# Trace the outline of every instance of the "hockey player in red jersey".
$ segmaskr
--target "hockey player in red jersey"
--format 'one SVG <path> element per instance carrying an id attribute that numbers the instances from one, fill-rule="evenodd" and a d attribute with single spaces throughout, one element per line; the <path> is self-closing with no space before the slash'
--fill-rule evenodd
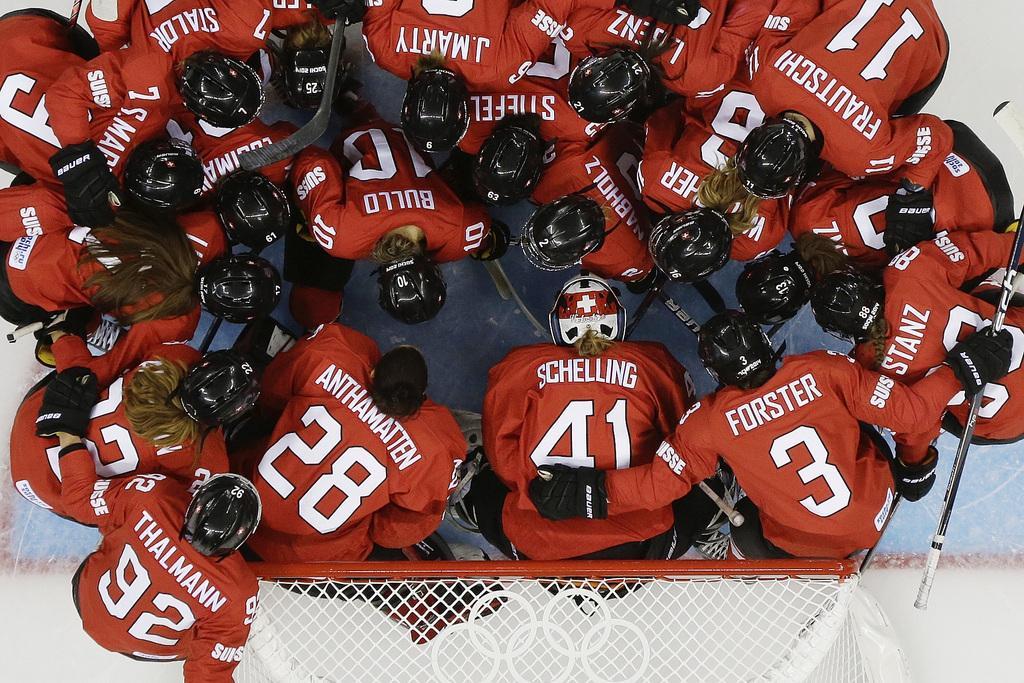
<path id="1" fill-rule="evenodd" d="M 603 277 L 629 282 L 645 281 L 654 272 L 654 264 L 647 248 L 648 214 L 641 202 L 633 180 L 641 153 L 638 128 L 630 124 L 619 124 L 606 129 L 597 141 L 590 145 L 565 145 L 544 172 L 532 198 L 541 205 L 523 229 L 523 248 L 529 260 L 540 268 L 558 270 L 582 263 L 582 268 Z"/>
<path id="2" fill-rule="evenodd" d="M 178 62 L 201 50 L 214 49 L 243 61 L 266 44 L 271 31 L 307 22 L 316 18 L 316 13 L 305 0 L 284 3 L 280 0 L 178 0 L 164 2 L 153 2 L 145 0 L 104 0 L 89 3 L 85 15 L 86 21 L 103 51 L 116 51 L 125 45 L 130 45 L 138 51 L 147 51 L 168 55 L 171 62 Z"/>
<path id="3" fill-rule="evenodd" d="M 928 191 L 933 197 L 933 212 L 919 214 L 919 220 L 908 221 L 892 214 L 900 208 L 897 204 L 890 210 L 891 196 L 899 190 L 899 183 L 891 179 L 865 179 L 856 181 L 834 172 L 829 172 L 807 187 L 793 207 L 790 220 L 790 230 L 795 237 L 811 232 L 828 238 L 860 268 L 874 269 L 883 267 L 894 254 L 940 232 L 1002 230 L 1013 220 L 1013 197 L 1003 168 L 998 159 L 970 129 L 956 121 L 946 121 L 955 134 L 953 151 L 947 158 Z"/>
<path id="4" fill-rule="evenodd" d="M 255 117 L 263 101 L 262 84 L 257 74 L 243 63 L 213 51 L 195 53 L 180 63 L 171 65 L 162 54 L 127 51 L 108 52 L 82 65 L 66 69 L 46 92 L 51 126 L 62 148 L 49 159 L 53 174 L 62 184 L 70 216 L 78 224 L 92 227 L 109 223 L 119 202 L 117 179 L 123 175 L 124 163 L 134 146 L 163 132 L 170 120 L 186 110 L 215 126 L 233 128 L 246 124 Z"/>
<path id="5" fill-rule="evenodd" d="M 747 521 L 732 531 L 733 551 L 741 557 L 781 557 L 788 556 L 841 558 L 877 542 L 893 501 L 894 488 L 910 501 L 924 496 L 934 483 L 935 451 L 918 432 L 937 419 L 949 399 L 963 386 L 973 392 L 1005 375 L 1010 359 L 1010 333 L 972 335 L 958 344 L 946 357 L 953 370 L 945 367 L 910 387 L 863 369 L 851 359 L 830 352 L 818 351 L 786 358 L 776 370 L 777 355 L 762 329 L 735 311 L 713 317 L 702 329 L 698 348 L 704 364 L 726 386 L 693 406 L 657 450 L 657 457 L 648 465 L 609 472 L 546 466 L 530 485 L 531 499 L 547 517 L 589 516 L 594 518 L 662 507 L 714 472 L 720 456 L 730 466 L 748 499 L 739 506 Z M 880 436 L 866 425 L 877 425 L 896 431 L 897 452 L 891 460 Z M 590 505 L 585 505 L 584 492 L 589 492 Z"/>
<path id="6" fill-rule="evenodd" d="M 729 164 L 711 178 L 734 176 L 749 194 L 767 199 L 785 196 L 803 181 L 815 177 L 823 161 L 850 177 L 891 175 L 904 183 L 898 202 L 913 216 L 930 207 L 930 196 L 918 191 L 931 185 L 953 145 L 953 131 L 938 117 L 918 113 L 941 81 L 948 52 L 948 40 L 931 0 L 897 0 L 893 2 L 846 0 L 822 3 L 785 0 L 774 7 L 776 29 L 764 30 L 751 56 L 753 92 L 768 116 L 764 124 L 751 131 Z"/>
<path id="7" fill-rule="evenodd" d="M 60 74 L 60 68 L 70 68 L 83 64 L 97 55 L 96 45 L 84 30 L 68 31 L 66 19 L 46 10 L 28 8 L 0 16 L 0 41 L 4 46 L 0 61 L 0 159 L 21 169 L 40 181 L 52 180 L 52 172 L 46 160 L 61 148 L 61 144 L 48 122 L 49 114 L 46 108 L 45 92 Z"/>
<path id="8" fill-rule="evenodd" d="M 411 324 L 432 318 L 444 303 L 445 289 L 437 264 L 472 256 L 497 259 L 505 251 L 507 229 L 494 223 L 480 204 L 463 201 L 408 142 L 400 128 L 377 117 L 370 107 L 363 105 L 361 115 L 366 121 L 340 135 L 329 152 L 310 146 L 296 157 L 291 173 L 297 201 L 307 221 L 306 231 L 328 255 L 340 259 L 372 259 L 382 266 L 379 276 L 382 306 L 395 318 Z M 322 308 L 331 310 L 306 323 L 309 328 L 337 318 L 344 281 L 334 289 L 334 304 Z M 313 293 L 323 301 L 331 296 L 330 288 L 310 283 L 317 291 Z M 293 294 L 292 307 L 295 314 L 298 302 Z M 407 293 L 394 288 L 410 287 Z"/>
<path id="9" fill-rule="evenodd" d="M 651 61 L 666 87 L 689 98 L 708 96 L 730 80 L 743 60 L 744 53 L 767 19 L 773 0 L 705 0 L 701 2 L 682 2 L 690 11 L 688 24 L 667 25 L 636 14 L 625 6 L 582 9 L 572 14 L 570 20 L 571 35 L 564 40 L 574 58 L 583 59 L 611 47 L 634 46 L 646 52 L 657 52 Z"/>
<path id="10" fill-rule="evenodd" d="M 228 471 L 228 458 L 219 424 L 254 407 L 258 390 L 251 367 L 232 354 L 219 352 L 201 360 L 201 353 L 183 344 L 165 344 L 153 348 L 141 364 L 111 381 L 98 378 L 100 386 L 109 382 L 90 411 L 88 427 L 81 435 L 94 459 L 97 476 L 111 478 L 144 473 L 161 473 L 194 489 L 211 476 Z M 33 388 L 22 402 L 15 417 L 11 438 L 11 477 L 19 493 L 32 503 L 66 517 L 70 514 L 62 504 L 57 454 L 60 448 L 54 438 L 36 436 L 36 421 L 44 398 L 45 388 L 57 373 L 53 373 Z M 181 388 L 201 382 L 217 383 L 222 377 L 235 379 L 216 384 L 225 393 L 218 399 L 224 403 L 211 422 L 201 423 L 187 413 L 174 393 Z M 67 368 L 90 366 L 92 360 L 81 339 L 67 334 L 57 341 Z"/>
<path id="11" fill-rule="evenodd" d="M 727 216 L 734 236 L 730 254 L 732 259 L 749 260 L 775 247 L 784 238 L 789 221 L 791 197 L 734 203 L 729 193 L 715 193 L 710 185 L 701 184 L 703 179 L 725 164 L 750 131 L 763 123 L 764 114 L 745 77 L 738 76 L 723 89 L 706 99 L 693 101 L 680 99 L 656 111 L 645 123 L 646 138 L 643 157 L 637 175 L 644 202 L 656 214 L 682 212 L 701 205 L 712 208 Z"/>
<path id="12" fill-rule="evenodd" d="M 261 414 L 277 423 L 252 477 L 265 505 L 265 519 L 248 546 L 265 561 L 365 560 L 376 548 L 398 549 L 415 544 L 433 533 L 441 522 L 455 466 L 465 457 L 466 443 L 450 411 L 426 398 L 427 373 L 425 361 L 415 348 L 401 345 L 381 356 L 376 344 L 364 335 L 335 323 L 324 327 L 274 358 L 264 374 L 260 402 Z"/>
<path id="13" fill-rule="evenodd" d="M 184 660 L 184 681 L 192 683 L 229 682 L 240 658 L 257 608 L 257 579 L 236 552 L 260 521 L 260 501 L 251 483 L 236 474 L 221 474 L 210 478 L 191 495 L 185 484 L 155 473 L 117 479 L 99 478 L 85 442 L 81 438 L 89 424 L 89 409 L 97 397 L 95 378 L 79 367 L 58 374 L 46 388 L 36 432 L 55 436 L 60 444 L 57 463 L 62 481 L 61 504 L 70 517 L 84 524 L 97 526 L 103 536 L 98 549 L 87 557 L 72 579 L 72 596 L 86 633 L 103 648 L 145 661 Z M 197 410 L 204 401 L 191 403 L 198 395 L 182 393 L 182 402 Z"/>
<path id="14" fill-rule="evenodd" d="M 961 290 L 969 282 L 1004 266 L 1014 235 L 982 231 L 973 233 L 957 232 L 915 245 L 895 258 L 882 272 L 881 284 L 867 276 L 846 271 L 834 273 L 815 289 L 811 302 L 816 319 L 826 330 L 858 342 L 854 355 L 862 365 L 901 382 L 915 382 L 942 363 L 947 354 L 965 336 L 989 325 L 1000 290 L 989 288 L 988 296 Z M 987 385 L 974 434 L 978 443 L 1014 442 L 1024 436 L 1024 371 L 1020 370 L 1024 353 L 1024 315 L 1015 307 L 1009 308 L 1004 329 L 1012 336 L 1013 351 L 1009 374 L 1000 382 Z M 944 424 L 952 433 L 959 433 L 967 412 L 967 401 L 962 393 L 952 399 Z M 937 415 L 930 425 L 937 435 L 940 423 Z M 864 319 L 859 318 L 860 310 L 867 311 Z"/>
<path id="15" fill-rule="evenodd" d="M 613 289 L 602 279 L 583 274 L 570 280 L 563 288 L 550 315 L 553 344 L 538 344 L 516 348 L 490 370 L 483 415 L 483 447 L 490 467 L 477 474 L 465 501 L 486 539 L 514 559 L 553 560 L 573 557 L 630 559 L 678 557 L 688 549 L 696 533 L 704 529 L 716 508 L 699 490 L 677 504 L 612 516 L 600 522 L 551 521 L 539 515 L 526 491 L 539 466 L 556 465 L 614 470 L 649 463 L 662 439 L 693 400 L 693 385 L 685 370 L 659 342 L 624 342 L 625 314 Z"/>

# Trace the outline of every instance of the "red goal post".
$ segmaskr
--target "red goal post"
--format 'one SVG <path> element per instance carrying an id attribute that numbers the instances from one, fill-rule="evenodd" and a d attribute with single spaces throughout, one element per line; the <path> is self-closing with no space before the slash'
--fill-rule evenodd
<path id="1" fill-rule="evenodd" d="M 739 682 L 744 681 L 808 681 L 834 683 L 909 680 L 903 655 L 880 608 L 859 585 L 859 576 L 849 561 L 684 561 L 432 562 L 253 564 L 261 581 L 259 610 L 235 680 L 286 683 L 392 681 L 397 683 L 514 681 L 631 683 L 655 681 Z"/>

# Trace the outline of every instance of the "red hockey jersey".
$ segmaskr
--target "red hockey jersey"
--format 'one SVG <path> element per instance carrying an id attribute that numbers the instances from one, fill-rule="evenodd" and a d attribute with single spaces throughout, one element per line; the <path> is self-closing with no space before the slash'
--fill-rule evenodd
<path id="1" fill-rule="evenodd" d="M 248 124 L 232 129 L 215 127 L 186 113 L 180 117 L 185 129 L 173 121 L 169 126 L 173 136 L 184 139 L 189 142 L 202 162 L 205 177 L 203 187 L 204 194 L 213 190 L 219 180 L 240 168 L 240 155 L 245 152 L 268 146 L 287 137 L 297 129 L 290 121 L 279 121 L 269 125 L 257 118 Z M 293 157 L 288 157 L 273 164 L 260 168 L 259 172 L 279 186 L 283 186 L 287 180 Z"/>
<path id="2" fill-rule="evenodd" d="M 166 134 L 167 122 L 184 111 L 176 84 L 173 66 L 165 54 L 123 50 L 103 54 L 89 62 L 66 69 L 46 91 L 47 105 L 51 113 L 50 124 L 61 146 L 80 143 L 88 139 L 94 141 L 105 157 L 112 172 L 120 178 L 123 174 L 126 161 L 134 147 L 149 139 Z"/>
<path id="3" fill-rule="evenodd" d="M 266 561 L 364 560 L 376 545 L 398 549 L 418 542 L 434 532 L 441 521 L 457 465 L 465 458 L 466 442 L 449 410 L 428 400 L 414 416 L 399 421 L 378 411 L 369 395 L 370 374 L 380 355 L 375 342 L 360 333 L 335 323 L 325 326 L 273 359 L 263 378 L 260 405 L 263 413 L 278 422 L 252 477 L 264 505 L 263 521 L 248 545 Z"/>
<path id="4" fill-rule="evenodd" d="M 774 0 L 704 0 L 696 17 L 686 26 L 664 27 L 645 17 L 637 16 L 623 7 L 579 10 L 570 16 L 569 27 L 572 32 L 566 44 L 574 57 L 581 59 L 611 47 L 623 46 L 634 47 L 666 41 L 665 50 L 653 61 L 662 73 L 663 82 L 669 88 L 688 97 L 702 97 L 714 92 L 730 80 L 743 60 L 745 51 L 764 24 Z"/>
<path id="5" fill-rule="evenodd" d="M 745 493 L 759 509 L 766 539 L 796 556 L 841 558 L 877 542 L 894 494 L 889 463 L 869 437 L 862 433 L 859 422 L 897 430 L 897 443 L 916 438 L 917 429 L 936 420 L 959 385 L 947 367 L 911 387 L 860 367 L 852 359 L 830 352 L 820 351 L 786 358 L 776 374 L 765 385 L 746 392 L 733 386 L 717 391 L 691 407 L 676 429 L 659 447 L 651 465 L 608 473 L 609 514 L 661 507 L 715 473 L 719 455 L 732 469 Z"/>
<path id="6" fill-rule="evenodd" d="M 156 660 L 185 659 L 184 680 L 189 683 L 230 683 L 233 670 L 241 658 L 257 606 L 257 580 L 239 553 L 220 559 L 204 557 L 179 536 L 191 497 L 186 485 L 155 473 L 110 480 L 97 478 L 92 458 L 83 450 L 63 457 L 59 463 L 63 479 L 62 504 L 72 518 L 83 523 L 97 526 L 103 535 L 99 548 L 88 556 L 76 576 L 78 607 L 84 629 L 96 643 L 108 650 Z"/>
<path id="7" fill-rule="evenodd" d="M 832 171 L 806 188 L 794 205 L 790 221 L 790 229 L 795 237 L 807 232 L 812 232 L 831 239 L 861 268 L 882 268 L 890 259 L 885 251 L 883 235 L 886 226 L 885 213 L 890 195 L 900 186 L 897 180 L 879 178 L 856 181 Z M 937 175 L 931 189 L 934 198 L 935 231 L 992 231 L 996 212 L 988 190 L 981 177 L 969 161 L 951 152 Z"/>
<path id="8" fill-rule="evenodd" d="M 944 362 L 947 352 L 968 334 L 989 325 L 994 313 L 994 306 L 960 289 L 967 282 L 997 268 L 1004 267 L 1014 236 L 983 231 L 972 233 L 955 233 L 922 243 L 897 256 L 883 272 L 885 291 L 885 318 L 889 327 L 883 359 L 878 364 L 872 344 L 860 344 L 856 350 L 856 358 L 864 365 L 903 382 L 913 382 Z M 1013 350 L 1009 374 L 998 382 L 986 386 L 975 434 L 979 437 L 994 440 L 1015 440 L 1024 434 L 1024 372 L 1021 368 L 1024 357 L 1024 311 L 1012 306 L 1006 316 L 1006 329 L 1013 335 Z M 950 403 L 950 412 L 962 425 L 966 419 L 967 402 L 962 391 Z M 934 436 L 938 434 L 939 424 L 937 415 L 932 424 Z"/>
<path id="9" fill-rule="evenodd" d="M 672 429 L 676 420 L 693 400 L 693 385 L 685 370 L 659 342 L 622 342 L 597 358 L 580 358 L 574 348 L 539 344 L 514 349 L 490 371 L 483 415 L 484 449 L 496 474 L 511 491 L 503 507 L 503 531 L 516 548 L 533 560 L 548 560 L 579 556 L 620 544 L 653 538 L 673 525 L 671 505 L 610 515 L 608 519 L 595 521 L 575 520 L 553 521 L 542 518 L 528 497 L 528 483 L 535 478 L 539 466 L 556 464 L 612 470 L 649 464 L 659 443 Z"/>
<path id="10" fill-rule="evenodd" d="M 93 459 L 97 476 L 104 478 L 120 477 L 138 473 L 163 473 L 189 486 L 200 483 L 212 475 L 228 471 L 228 461 L 223 437 L 219 430 L 211 432 L 202 442 L 179 447 L 159 448 L 134 433 L 127 419 L 123 400 L 124 388 L 130 384 L 137 368 L 115 379 L 100 394 L 99 400 L 92 409 L 89 426 L 83 438 Z M 64 508 L 61 497 L 61 475 L 58 464 L 59 445 L 56 438 L 35 436 L 35 426 L 45 391 L 41 388 L 25 398 L 17 412 L 11 434 L 11 477 L 20 494 L 34 504 L 64 516 L 70 516 L 70 512 Z M 182 344 L 165 344 L 150 350 L 146 362 L 161 359 L 181 362 L 188 368 L 200 358 L 199 352 Z"/>
<path id="11" fill-rule="evenodd" d="M 200 50 L 213 49 L 244 61 L 254 52 L 265 45 L 271 30 L 303 23 L 318 15 L 306 0 L 105 0 L 89 3 L 85 14 L 87 23 L 103 51 L 115 51 L 125 45 L 145 50 L 164 53 L 177 62 Z"/>
<path id="12" fill-rule="evenodd" d="M 308 221 L 308 229 L 323 249 L 333 256 L 355 260 L 368 258 L 378 240 L 392 230 L 407 225 L 417 225 L 426 235 L 427 251 L 435 262 L 456 261 L 478 250 L 490 230 L 490 218 L 481 205 L 463 202 L 426 160 L 412 147 L 399 127 L 379 119 L 374 120 L 342 133 L 335 142 L 330 153 L 316 147 L 308 147 L 296 157 L 292 170 L 292 181 L 298 203 Z"/>
<path id="13" fill-rule="evenodd" d="M 519 5 L 507 0 L 369 0 L 363 23 L 363 35 L 372 58 L 377 65 L 402 79 L 409 79 L 419 59 L 435 54 L 443 58 L 446 66 L 475 87 L 502 87 L 515 79 L 543 54 L 553 38 L 563 34 L 567 17 L 576 9 L 587 7 L 611 7 L 614 0 L 528 0 Z"/>
<path id="14" fill-rule="evenodd" d="M 536 203 L 546 203 L 569 194 L 580 193 L 594 200 L 604 208 L 606 237 L 601 248 L 583 258 L 582 267 L 600 276 L 628 282 L 643 279 L 655 268 L 646 244 L 649 227 L 649 215 L 641 201 L 635 181 L 638 164 L 642 154 L 640 128 L 631 124 L 618 124 L 607 128 L 593 144 L 569 143 L 559 146 L 555 160 L 547 166 L 532 196 Z"/>
<path id="15" fill-rule="evenodd" d="M 688 109 L 686 100 L 679 100 L 655 112 L 646 123 L 646 140 L 643 159 L 639 165 L 638 178 L 645 203 L 655 213 L 684 212 L 696 206 L 698 189 L 703 178 L 724 164 L 751 130 L 763 123 L 764 113 L 744 80 L 736 79 L 720 92 L 704 100 L 698 100 L 699 109 Z M 785 235 L 790 212 L 791 197 L 773 200 L 761 200 L 754 226 L 744 234 L 734 238 L 730 254 L 733 259 L 749 260 L 776 247 Z"/>
<path id="16" fill-rule="evenodd" d="M 30 237 L 47 233 L 64 232 L 71 228 L 73 224 L 67 214 L 66 204 L 59 188 L 44 182 L 38 182 L 30 185 L 10 187 L 0 190 L 0 241 L 13 242 L 22 237 Z"/>
<path id="17" fill-rule="evenodd" d="M 753 91 L 767 114 L 774 116 L 790 110 L 807 116 L 822 133 L 824 145 L 821 156 L 837 170 L 851 177 L 892 174 L 928 187 L 952 147 L 952 131 L 939 117 L 923 114 L 890 118 L 904 100 L 931 84 L 942 71 L 948 51 L 948 39 L 931 0 L 899 0 L 889 3 L 854 0 L 824 0 L 820 3 L 803 0 L 781 0 L 773 10 L 779 30 L 764 30 L 752 55 Z M 780 22 L 777 16 L 784 16 L 790 21 Z"/>
<path id="18" fill-rule="evenodd" d="M 59 75 L 61 68 L 71 68 L 83 65 L 86 61 L 74 53 L 65 27 L 50 18 L 29 15 L 4 18 L 0 23 L 0 42 L 3 46 L 0 56 L 0 158 L 20 168 L 39 180 L 47 179 L 54 182 L 48 160 L 62 145 L 49 122 L 46 91 Z"/>

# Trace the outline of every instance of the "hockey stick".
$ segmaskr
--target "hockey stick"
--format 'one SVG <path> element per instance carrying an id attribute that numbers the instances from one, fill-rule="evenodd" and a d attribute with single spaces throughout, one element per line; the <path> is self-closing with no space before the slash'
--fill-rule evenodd
<path id="1" fill-rule="evenodd" d="M 966 461 L 966 457 L 974 432 L 984 390 L 984 388 L 972 397 L 956 453 L 937 528 L 933 537 L 915 603 L 915 607 L 922 610 L 926 609 L 953 508 Z M 1017 282 L 1020 257 L 1024 246 L 1024 227 L 1019 223 L 1002 283 L 1001 296 L 992 320 L 991 328 L 994 333 L 1002 329 L 1005 316 Z M 1020 152 L 1024 156 L 1024 114 L 1013 103 L 1005 102 L 994 110 L 993 116 Z M 1019 220 L 1024 224 L 1024 209 Z"/>
<path id="2" fill-rule="evenodd" d="M 82 4 L 82 0 L 74 0 L 72 7 L 71 12 L 69 19 L 69 30 L 73 29 L 78 23 L 79 18 Z"/>
<path id="3" fill-rule="evenodd" d="M 503 300 L 512 300 L 538 333 L 545 337 L 550 331 L 540 323 L 523 301 L 512 284 L 500 263 L 496 260 L 482 261 L 499 294 Z"/>
<path id="4" fill-rule="evenodd" d="M 335 20 L 322 98 L 314 116 L 303 126 L 287 137 L 264 147 L 257 148 L 241 153 L 239 159 L 241 167 L 245 170 L 252 171 L 276 163 L 294 155 L 315 142 L 327 129 L 331 117 L 340 55 L 344 41 L 344 31 L 347 24 L 341 17 Z"/>
<path id="5" fill-rule="evenodd" d="M 875 554 L 876 550 L 880 544 L 902 500 L 902 496 L 897 492 L 894 497 L 892 506 L 880 534 L 878 541 L 866 553 L 858 569 L 858 573 L 863 573 L 870 566 Z"/>
<path id="6" fill-rule="evenodd" d="M 662 292 L 668 280 L 664 275 L 659 272 L 655 281 L 651 286 L 641 303 L 638 307 L 634 316 L 627 326 L 624 333 L 624 340 L 630 339 L 635 329 L 642 320 L 649 309 Z"/>
<path id="7" fill-rule="evenodd" d="M 699 487 L 719 508 L 726 516 L 732 526 L 741 526 L 746 521 L 742 514 L 735 510 L 735 507 L 707 485 L 704 481 L 700 481 Z"/>

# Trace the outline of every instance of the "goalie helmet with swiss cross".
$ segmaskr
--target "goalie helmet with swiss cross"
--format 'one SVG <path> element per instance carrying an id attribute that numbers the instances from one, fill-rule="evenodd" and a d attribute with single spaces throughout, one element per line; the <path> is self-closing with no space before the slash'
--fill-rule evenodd
<path id="1" fill-rule="evenodd" d="M 568 281 L 561 290 L 549 315 L 549 324 L 552 340 L 559 345 L 570 346 L 591 330 L 602 337 L 615 341 L 622 341 L 625 333 L 626 314 L 615 290 L 602 278 L 587 274 L 583 274 Z"/>

